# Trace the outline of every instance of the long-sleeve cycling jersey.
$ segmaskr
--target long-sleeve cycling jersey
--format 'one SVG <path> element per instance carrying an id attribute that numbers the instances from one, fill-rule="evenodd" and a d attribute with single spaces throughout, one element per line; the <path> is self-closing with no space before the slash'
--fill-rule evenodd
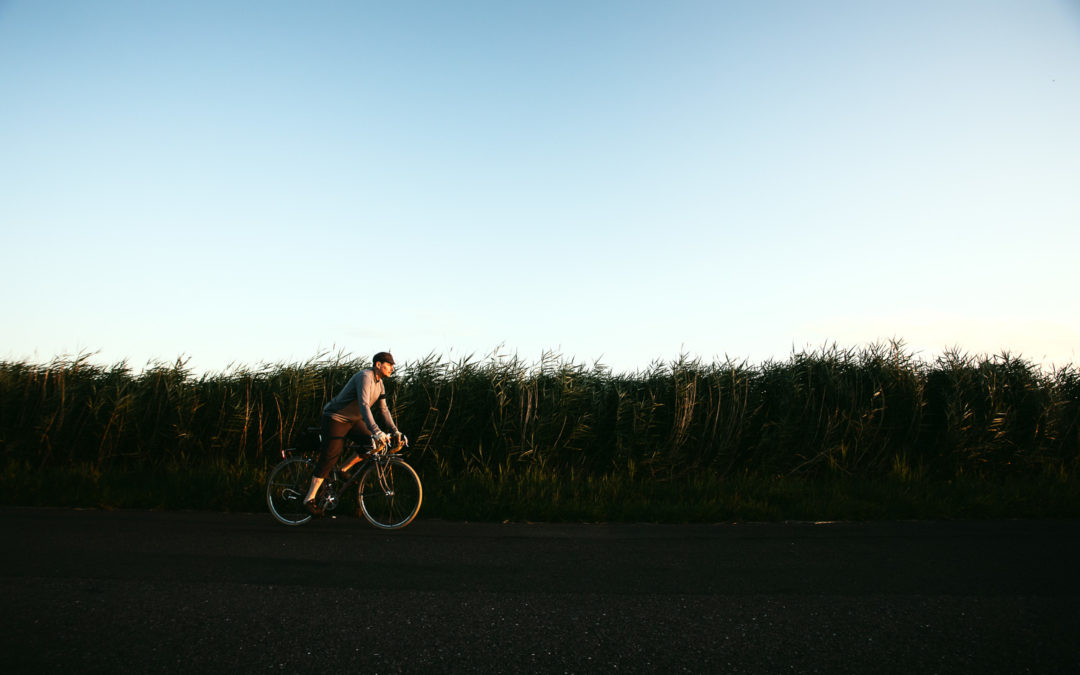
<path id="1" fill-rule="evenodd" d="M 350 422 L 363 421 L 372 434 L 380 432 L 372 413 L 372 407 L 377 405 L 391 432 L 398 432 L 385 401 L 385 389 L 383 381 L 377 378 L 373 369 L 369 368 L 360 371 L 350 378 L 342 390 L 323 408 L 323 414 L 342 422 Z"/>

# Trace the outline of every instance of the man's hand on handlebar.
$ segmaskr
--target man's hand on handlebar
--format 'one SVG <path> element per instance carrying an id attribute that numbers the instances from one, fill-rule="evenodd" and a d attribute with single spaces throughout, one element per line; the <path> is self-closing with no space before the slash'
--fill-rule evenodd
<path id="1" fill-rule="evenodd" d="M 372 434 L 372 440 L 375 451 L 379 451 L 385 448 L 391 449 L 395 452 L 401 448 L 408 446 L 408 440 L 406 436 L 399 431 L 394 431 L 391 435 L 381 431 Z"/>

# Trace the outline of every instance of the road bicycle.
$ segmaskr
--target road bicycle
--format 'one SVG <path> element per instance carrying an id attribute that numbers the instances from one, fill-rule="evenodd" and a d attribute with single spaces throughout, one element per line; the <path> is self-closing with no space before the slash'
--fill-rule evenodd
<path id="1" fill-rule="evenodd" d="M 347 476 L 343 475 L 340 462 L 323 483 L 315 498 L 317 504 L 329 514 L 340 505 L 347 491 L 354 483 L 358 483 L 358 498 L 360 510 L 368 522 L 381 529 L 394 530 L 406 527 L 416 516 L 422 503 L 422 486 L 418 474 L 403 458 L 407 444 L 392 445 L 388 439 L 377 445 L 373 439 L 370 451 L 358 450 L 358 445 L 349 440 L 341 457 L 351 457 L 353 452 L 358 452 L 363 459 Z M 282 450 L 283 460 L 272 469 L 267 482 L 266 497 L 270 512 L 280 522 L 291 527 L 305 524 L 313 518 L 303 507 L 303 499 L 307 493 L 318 458 L 297 453 L 296 449 Z"/>

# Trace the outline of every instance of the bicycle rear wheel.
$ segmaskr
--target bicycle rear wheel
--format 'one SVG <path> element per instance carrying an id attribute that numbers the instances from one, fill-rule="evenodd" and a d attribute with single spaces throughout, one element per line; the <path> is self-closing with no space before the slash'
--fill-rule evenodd
<path id="1" fill-rule="evenodd" d="M 305 524 L 312 517 L 303 507 L 302 501 L 308 490 L 313 470 L 313 462 L 305 458 L 289 458 L 274 467 L 267 482 L 267 504 L 272 515 L 281 523 L 292 526 Z"/>
<path id="2" fill-rule="evenodd" d="M 362 513 L 371 524 L 382 529 L 399 529 L 409 524 L 418 513 L 422 500 L 422 487 L 419 477 L 412 467 L 399 458 L 390 458 L 384 462 L 372 463 L 361 478 L 359 489 L 359 502 Z"/>

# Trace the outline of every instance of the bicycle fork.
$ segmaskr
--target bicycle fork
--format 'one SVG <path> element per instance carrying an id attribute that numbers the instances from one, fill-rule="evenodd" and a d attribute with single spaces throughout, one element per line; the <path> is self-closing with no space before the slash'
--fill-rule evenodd
<path id="1" fill-rule="evenodd" d="M 394 493 L 392 481 L 392 470 L 390 461 L 383 464 L 377 465 L 376 469 L 379 487 L 385 496 L 389 497 L 393 497 Z"/>

